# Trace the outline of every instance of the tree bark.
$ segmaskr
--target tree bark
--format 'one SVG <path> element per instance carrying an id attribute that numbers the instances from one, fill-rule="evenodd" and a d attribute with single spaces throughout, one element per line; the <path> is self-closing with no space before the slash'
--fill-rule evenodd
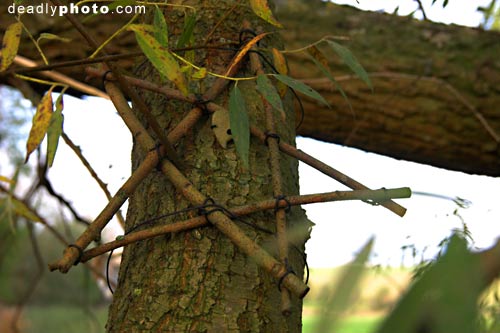
<path id="1" fill-rule="evenodd" d="M 358 80 L 344 77 L 349 72 L 331 52 L 331 64 L 352 106 L 352 111 L 341 96 L 306 57 L 290 54 L 289 63 L 292 75 L 302 78 L 325 95 L 333 108 L 328 109 L 302 96 L 305 107 L 304 122 L 298 130 L 298 134 L 362 149 L 393 157 L 469 173 L 496 176 L 500 175 L 500 116 L 497 110 L 500 100 L 500 59 L 500 34 L 496 32 L 415 20 L 386 14 L 363 12 L 347 6 L 339 6 L 319 1 L 285 1 L 278 5 L 278 18 L 285 26 L 284 34 L 287 49 L 302 47 L 327 35 L 346 36 L 351 40 L 340 43 L 349 47 L 368 71 L 372 73 L 373 92 Z M 43 41 L 42 47 L 52 63 L 67 60 L 81 59 L 90 54 L 81 38 L 71 34 L 64 20 L 38 15 L 24 15 L 23 20 L 35 36 L 44 31 L 73 38 L 71 43 L 62 45 L 57 41 Z M 125 23 L 128 17 L 121 15 L 105 15 L 88 19 L 87 25 L 100 40 L 104 40 Z M 131 33 L 120 34 L 110 45 L 114 53 L 136 52 L 135 42 Z M 35 60 L 41 59 L 32 44 L 25 35 L 20 54 Z M 0 34 L 13 19 L 7 12 L 7 3 L 0 5 Z M 82 67 L 73 67 L 59 70 L 79 80 L 84 80 Z M 131 59 L 120 60 L 123 66 L 131 66 Z M 5 78 L 0 77 L 0 82 L 5 82 Z M 96 81 L 94 85 L 102 85 Z"/>
<path id="2" fill-rule="evenodd" d="M 393 157 L 463 172 L 496 176 L 500 175 L 500 114 L 497 109 L 500 102 L 500 33 L 490 31 L 418 21 L 408 18 L 378 13 L 362 12 L 346 6 L 336 6 L 328 3 L 309 2 L 306 11 L 302 4 L 291 5 L 278 14 L 286 27 L 301 26 L 284 35 L 287 49 L 297 48 L 328 35 L 344 36 L 350 39 L 346 42 L 340 42 L 348 47 L 371 74 L 374 90 L 370 90 L 362 81 L 346 76 L 349 72 L 336 55 L 329 51 L 331 66 L 347 96 L 352 110 L 328 79 L 319 79 L 323 75 L 304 54 L 292 55 L 290 67 L 292 76 L 302 78 L 326 97 L 332 106 L 331 110 L 304 97 L 306 112 L 303 125 L 298 129 L 298 134 L 382 154 Z"/>
<path id="3" fill-rule="evenodd" d="M 277 286 L 278 282 L 262 269 L 214 227 L 211 226 L 136 243 L 125 248 L 119 275 L 119 281 L 110 310 L 107 326 L 107 332 L 301 332 L 302 299 L 292 297 L 291 315 L 287 318 L 281 314 L 280 293 Z M 269 149 L 255 140 L 251 140 L 250 163 L 248 170 L 243 167 L 233 145 L 224 150 L 215 139 L 209 117 L 205 116 L 176 148 L 185 162 L 184 172 L 197 189 L 220 204 L 229 207 L 259 201 L 274 196 L 268 160 Z M 130 199 L 125 230 L 129 230 L 149 219 L 189 207 L 189 203 L 160 172 L 155 172 L 144 181 Z M 196 1 L 186 2 L 197 9 L 194 43 L 201 43 L 235 1 Z M 162 128 L 169 132 L 193 106 L 169 100 L 153 93 L 143 92 L 142 96 Z M 247 6 L 237 6 L 211 37 L 216 40 L 238 41 L 244 17 L 248 19 L 255 31 L 267 31 L 270 27 L 252 13 Z M 289 228 L 300 230 L 300 236 L 290 243 L 290 263 L 297 275 L 302 278 L 304 267 L 304 245 L 309 233 L 310 223 L 301 209 L 293 208 L 289 215 Z M 246 224 L 236 221 L 248 236 L 277 258 L 275 235 L 257 230 L 252 224 L 275 232 L 274 212 L 253 215 L 245 219 Z M 202 49 L 196 51 L 195 63 L 217 73 L 223 73 L 235 52 Z M 263 109 L 254 82 L 241 82 L 237 85 L 244 92 L 251 122 L 257 124 L 264 123 Z M 298 162 L 288 158 L 282 160 L 281 169 L 287 195 L 298 192 Z M 165 11 L 169 28 L 170 42 L 174 44 L 182 31 L 185 17 L 184 11 L 166 7 Z M 295 137 L 290 98 L 288 123 L 281 123 L 278 131 L 283 140 L 293 142 Z M 149 63 L 138 65 L 137 75 L 159 83 L 161 79 Z M 146 153 L 134 142 L 132 164 L 135 169 Z M 199 213 L 196 210 L 168 218 L 158 223 L 169 223 L 191 217 Z M 192 83 L 190 88 L 201 93 L 211 85 L 211 80 L 205 80 L 201 83 Z M 228 95 L 228 90 L 216 101 L 222 105 L 227 105 Z M 269 45 L 279 43 L 276 34 L 264 41 Z M 240 75 L 253 75 L 246 70 Z"/>

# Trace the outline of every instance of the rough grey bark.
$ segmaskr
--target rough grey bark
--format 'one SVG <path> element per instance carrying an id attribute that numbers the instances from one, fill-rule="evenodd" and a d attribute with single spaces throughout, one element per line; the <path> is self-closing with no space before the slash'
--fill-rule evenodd
<path id="1" fill-rule="evenodd" d="M 125 247 L 119 277 L 119 285 L 114 295 L 107 325 L 107 332 L 301 332 L 302 301 L 292 296 L 292 314 L 285 318 L 280 311 L 280 296 L 275 279 L 261 269 L 214 227 L 205 227 L 200 229 L 157 238 Z M 185 174 L 200 191 L 226 207 L 241 205 L 269 198 L 273 195 L 268 160 L 268 148 L 252 139 L 249 169 L 243 168 L 233 145 L 224 150 L 216 140 L 207 115 L 181 142 L 177 149 L 186 162 Z M 145 180 L 130 199 L 126 228 L 129 230 L 147 219 L 188 207 L 188 203 L 158 171 Z M 162 127 L 169 131 L 192 106 L 167 100 L 157 95 L 144 92 L 143 97 Z M 195 29 L 195 41 L 200 43 L 234 2 L 206 1 L 190 3 L 197 8 L 197 23 Z M 304 242 L 308 238 L 309 222 L 301 209 L 293 209 L 289 215 L 290 225 L 299 234 L 290 245 L 290 263 L 297 274 L 302 277 L 304 268 Z M 240 6 L 223 22 L 213 36 L 215 40 L 237 41 L 244 17 L 248 19 L 257 32 L 270 28 L 248 10 L 248 6 Z M 216 72 L 223 72 L 232 57 L 232 52 L 198 50 L 195 62 Z M 240 82 L 239 87 L 244 91 L 252 124 L 264 124 L 263 110 L 253 82 Z M 297 161 L 287 158 L 281 163 L 286 195 L 298 193 Z M 250 237 L 276 256 L 276 241 L 274 235 L 265 233 L 243 223 L 236 222 Z M 166 9 L 172 44 L 181 33 L 184 17 L 182 10 Z M 244 220 L 271 231 L 275 229 L 273 211 L 250 216 Z M 283 140 L 293 143 L 295 135 L 292 117 L 290 113 L 287 122 L 279 125 L 279 132 Z M 138 75 L 157 82 L 161 80 L 149 65 L 140 65 Z M 132 160 L 134 169 L 145 155 L 139 146 L 134 145 Z M 168 223 L 199 214 L 195 211 L 163 220 L 155 223 Z M 211 84 L 209 80 L 199 85 L 194 83 L 191 88 L 202 92 Z M 217 101 L 222 105 L 227 105 L 228 90 Z M 280 42 L 274 37 L 264 41 L 268 46 Z"/>

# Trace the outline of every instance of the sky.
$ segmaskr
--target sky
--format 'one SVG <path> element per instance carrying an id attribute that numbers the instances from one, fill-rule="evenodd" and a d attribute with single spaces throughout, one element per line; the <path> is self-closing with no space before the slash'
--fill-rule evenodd
<path id="1" fill-rule="evenodd" d="M 358 150 L 298 137 L 297 142 L 298 147 L 371 188 L 410 187 L 413 191 L 429 193 L 451 198 L 447 199 L 415 194 L 411 199 L 399 200 L 400 204 L 409 209 L 406 216 L 401 218 L 381 207 L 374 207 L 358 201 L 319 204 L 305 206 L 309 219 L 316 223 L 306 249 L 310 267 L 323 267 L 336 266 L 348 262 L 371 236 L 375 236 L 374 254 L 371 259 L 373 264 L 393 265 L 418 263 L 422 257 L 430 258 L 436 253 L 438 244 L 454 229 L 463 227 L 464 220 L 471 232 L 476 248 L 488 247 L 500 233 L 500 210 L 497 203 L 500 193 L 500 180 L 482 176 L 473 176 L 409 162 L 405 162 Z M 120 187 L 130 174 L 131 136 L 108 101 L 92 97 L 81 100 L 65 96 L 65 130 L 76 144 L 80 145 L 84 154 L 113 193 Z M 55 189 L 71 200 L 82 215 L 92 220 L 105 205 L 105 197 L 75 156 L 61 141 L 54 165 L 49 175 Z M 439 1 L 432 8 L 426 0 L 428 18 L 448 22 L 451 16 L 456 23 L 477 26 L 482 17 L 474 12 L 478 5 L 487 1 L 467 1 L 451 0 L 444 12 Z M 344 186 L 301 163 L 299 167 L 301 194 L 345 190 Z M 407 14 L 416 8 L 415 1 L 360 1 L 360 6 L 364 9 L 378 10 L 385 7 L 389 13 L 400 3 L 399 14 Z M 468 208 L 459 208 L 451 199 L 457 197 L 463 198 L 471 202 Z M 113 239 L 118 229 L 115 223 L 115 227 L 107 228 L 105 235 Z M 402 252 L 402 246 L 409 246 L 409 250 Z M 342 2 L 355 5 L 355 0 Z M 415 249 L 416 257 L 412 257 L 411 249 Z M 456 210 L 460 216 L 453 214 Z"/>
<path id="2" fill-rule="evenodd" d="M 422 4 L 426 13 L 427 18 L 432 21 L 441 22 L 448 24 L 452 23 L 460 25 L 471 26 L 477 26 L 482 19 L 481 13 L 477 11 L 478 6 L 486 6 L 491 0 L 449 0 L 447 6 L 443 8 L 443 0 L 421 0 Z M 398 7 L 398 15 L 404 16 L 410 14 L 418 8 L 417 2 L 413 0 L 333 0 L 331 2 L 339 4 L 345 4 L 357 7 L 364 10 L 377 11 L 384 11 L 392 14 Z M 422 14 L 417 10 L 414 17 L 422 18 Z M 436 1 L 433 6 L 432 1 Z"/>

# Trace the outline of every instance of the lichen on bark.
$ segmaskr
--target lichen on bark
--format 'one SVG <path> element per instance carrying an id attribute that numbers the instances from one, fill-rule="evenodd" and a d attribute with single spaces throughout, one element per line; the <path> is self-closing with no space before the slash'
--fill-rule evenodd
<path id="1" fill-rule="evenodd" d="M 276 280 L 244 254 L 212 225 L 195 230 L 159 237 L 127 246 L 124 251 L 119 276 L 119 282 L 110 311 L 107 328 L 109 332 L 301 332 L 302 301 L 292 296 L 292 314 L 285 318 L 280 311 L 280 295 Z M 271 198 L 273 194 L 267 147 L 256 140 L 251 140 L 249 169 L 245 169 L 238 157 L 233 144 L 224 150 L 215 139 L 207 114 L 176 147 L 185 162 L 184 173 L 199 191 L 224 206 L 231 207 Z M 231 12 L 214 31 L 211 41 L 238 41 L 243 19 L 248 19 L 256 32 L 267 31 L 272 28 L 252 13 L 246 2 L 223 1 L 187 2 L 197 8 L 197 21 L 194 32 L 195 43 L 200 44 L 225 13 Z M 127 230 L 150 218 L 188 207 L 189 203 L 172 186 L 158 170 L 145 179 L 130 199 L 126 225 Z M 294 235 L 290 245 L 290 264 L 298 276 L 302 277 L 305 263 L 304 244 L 309 235 L 310 224 L 301 208 L 293 208 L 289 214 L 289 226 Z M 149 92 L 139 92 L 166 133 L 179 122 L 192 105 L 169 100 Z M 236 221 L 246 234 L 276 257 L 277 253 L 275 235 L 266 233 L 248 225 L 253 223 L 270 231 L 275 229 L 274 212 L 264 212 L 245 217 L 246 224 Z M 196 51 L 195 63 L 222 74 L 235 53 L 224 50 Z M 257 125 L 264 124 L 263 109 L 253 81 L 238 83 L 244 93 L 251 122 Z M 282 170 L 285 195 L 298 194 L 298 161 L 282 157 Z M 181 31 L 186 11 L 167 6 L 164 10 L 173 43 Z M 293 110 L 288 96 L 286 106 L 288 113 L 287 122 L 279 124 L 278 131 L 282 139 L 293 144 L 295 136 Z M 161 79 L 148 63 L 141 62 L 137 74 L 157 82 Z M 132 167 L 137 167 L 145 153 L 135 143 L 132 155 Z M 188 213 L 162 220 L 155 223 L 170 223 L 196 215 L 196 210 Z M 190 87 L 201 94 L 214 80 L 208 80 Z M 267 46 L 279 46 L 279 37 L 275 34 L 261 42 Z M 227 107 L 228 93 L 227 89 L 216 102 Z M 243 68 L 239 75 L 251 76 L 247 69 Z"/>

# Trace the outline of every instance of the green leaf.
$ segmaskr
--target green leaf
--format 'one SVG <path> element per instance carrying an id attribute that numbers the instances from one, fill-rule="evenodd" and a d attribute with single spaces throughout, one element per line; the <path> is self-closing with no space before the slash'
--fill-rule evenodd
<path id="1" fill-rule="evenodd" d="M 135 32 L 136 38 L 139 46 L 146 56 L 157 70 L 175 84 L 180 91 L 186 96 L 188 95 L 188 91 L 186 79 L 173 55 L 164 47 L 151 35 L 147 32 L 149 28 L 148 26 L 140 25 L 130 25 L 129 29 Z"/>
<path id="2" fill-rule="evenodd" d="M 322 97 L 319 93 L 309 86 L 288 76 L 279 74 L 273 74 L 274 77 L 291 88 L 321 102 L 327 106 L 330 107 L 329 103 Z"/>
<path id="3" fill-rule="evenodd" d="M 61 37 L 57 35 L 50 33 L 41 33 L 37 40 L 37 42 L 39 42 L 44 39 L 52 40 L 56 40 L 67 43 L 68 42 L 72 41 L 71 40 L 70 38 Z"/>
<path id="4" fill-rule="evenodd" d="M 281 28 L 283 27 L 273 16 L 272 11 L 271 11 L 267 0 L 250 0 L 250 3 L 251 7 L 255 14 L 264 20 L 273 25 Z"/>
<path id="5" fill-rule="evenodd" d="M 328 296 L 328 300 L 322 305 L 322 311 L 315 326 L 314 332 L 333 332 L 335 327 L 337 324 L 341 314 L 349 308 L 353 300 L 353 295 L 358 285 L 363 273 L 365 269 L 365 264 L 371 252 L 374 241 L 372 237 L 364 246 L 358 254 L 352 263 L 347 266 L 339 279 L 334 291 Z"/>
<path id="6" fill-rule="evenodd" d="M 156 4 L 155 8 L 154 17 L 153 27 L 154 25 L 154 36 L 161 46 L 165 48 L 168 48 L 168 27 L 164 16 L 162 12 Z"/>
<path id="7" fill-rule="evenodd" d="M 324 75 L 334 84 L 341 94 L 347 103 L 351 111 L 353 111 L 352 106 L 346 94 L 339 83 L 335 79 L 331 72 L 330 68 L 329 68 L 327 59 L 321 51 L 315 46 L 310 46 L 307 50 L 311 58 L 311 59 Z"/>
<path id="8" fill-rule="evenodd" d="M 281 99 L 275 87 L 271 82 L 266 75 L 259 75 L 257 78 L 257 89 L 259 92 L 274 108 L 284 114 L 284 111 Z"/>
<path id="9" fill-rule="evenodd" d="M 190 16 L 186 16 L 184 23 L 184 28 L 176 46 L 178 48 L 182 48 L 186 46 L 186 45 L 190 40 L 193 35 L 194 28 L 196 23 L 196 16 L 194 15 L 188 15 Z"/>
<path id="10" fill-rule="evenodd" d="M 236 150 L 244 165 L 244 166 L 248 168 L 249 162 L 249 149 L 250 139 L 249 120 L 245 104 L 245 101 L 238 87 L 235 85 L 230 93 L 229 104 L 229 113 L 231 133 L 236 147 Z"/>
<path id="11" fill-rule="evenodd" d="M 55 103 L 56 107 L 55 111 L 52 115 L 47 133 L 47 163 L 50 168 L 53 164 L 59 141 L 63 128 L 63 123 L 64 117 L 62 113 L 63 107 L 63 94 L 60 94 Z"/>
<path id="12" fill-rule="evenodd" d="M 454 235 L 449 242 L 445 254 L 426 270 L 399 302 L 395 308 L 382 324 L 378 333 L 407 332 L 451 332 L 472 333 L 478 331 L 475 325 L 477 317 L 477 302 L 481 292 L 481 271 L 479 258 L 468 251 L 466 241 L 461 237 Z"/>
<path id="13" fill-rule="evenodd" d="M 373 87 L 368 75 L 364 68 L 361 65 L 354 56 L 350 50 L 343 46 L 331 40 L 327 40 L 328 44 L 337 54 L 352 71 L 361 79 L 373 90 Z"/>

